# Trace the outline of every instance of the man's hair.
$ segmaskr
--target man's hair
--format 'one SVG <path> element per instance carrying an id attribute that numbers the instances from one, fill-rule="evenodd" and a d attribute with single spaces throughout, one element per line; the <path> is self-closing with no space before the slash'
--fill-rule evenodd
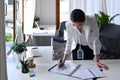
<path id="1" fill-rule="evenodd" d="M 85 20 L 85 14 L 82 10 L 78 9 L 74 9 L 71 13 L 70 17 L 71 21 L 76 22 L 84 22 Z"/>

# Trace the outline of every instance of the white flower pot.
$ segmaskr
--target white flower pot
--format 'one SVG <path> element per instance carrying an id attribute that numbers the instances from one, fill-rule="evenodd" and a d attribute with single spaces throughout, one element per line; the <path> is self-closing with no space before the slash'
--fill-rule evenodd
<path id="1" fill-rule="evenodd" d="M 25 52 L 19 53 L 14 52 L 13 57 L 13 58 L 15 61 L 16 68 L 19 69 L 21 68 L 21 64 L 20 60 L 24 60 L 25 56 Z"/>

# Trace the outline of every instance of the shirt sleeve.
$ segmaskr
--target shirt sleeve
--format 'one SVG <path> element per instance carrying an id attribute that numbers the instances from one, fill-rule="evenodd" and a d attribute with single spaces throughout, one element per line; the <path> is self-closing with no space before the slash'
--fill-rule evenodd
<path id="1" fill-rule="evenodd" d="M 71 27 L 70 24 L 70 22 L 66 22 L 66 30 L 67 40 L 65 49 L 64 54 L 70 55 L 71 53 L 71 48 L 73 40 L 70 27 Z"/>
<path id="2" fill-rule="evenodd" d="M 101 44 L 99 39 L 95 39 L 93 42 L 93 51 L 94 55 L 96 55 L 100 54 L 101 46 Z"/>
<path id="3" fill-rule="evenodd" d="M 92 21 L 90 25 L 91 28 L 90 35 L 91 36 L 93 37 L 90 37 L 94 39 L 90 39 L 93 41 L 91 45 L 92 46 L 94 55 L 100 54 L 101 47 L 101 43 L 99 39 L 99 30 L 95 17 L 92 17 L 91 20 Z"/>

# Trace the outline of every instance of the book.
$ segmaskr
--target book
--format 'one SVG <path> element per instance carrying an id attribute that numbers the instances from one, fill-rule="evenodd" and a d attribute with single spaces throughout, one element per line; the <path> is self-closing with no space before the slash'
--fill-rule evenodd
<path id="1" fill-rule="evenodd" d="M 104 73 L 97 67 L 86 65 L 82 65 L 71 63 L 65 63 L 64 66 L 63 66 L 59 68 L 57 65 L 58 64 L 56 64 L 49 69 L 48 71 L 53 72 L 60 74 L 61 74 L 73 77 L 83 79 L 83 80 L 88 79 L 99 78 L 106 77 L 105 73 Z"/>

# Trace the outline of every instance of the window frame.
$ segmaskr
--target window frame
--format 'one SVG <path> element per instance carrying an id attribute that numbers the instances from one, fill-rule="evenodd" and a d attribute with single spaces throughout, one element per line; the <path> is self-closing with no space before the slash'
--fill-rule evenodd
<path id="1" fill-rule="evenodd" d="M 60 21 L 60 0 L 56 0 L 56 29 L 59 29 Z"/>

